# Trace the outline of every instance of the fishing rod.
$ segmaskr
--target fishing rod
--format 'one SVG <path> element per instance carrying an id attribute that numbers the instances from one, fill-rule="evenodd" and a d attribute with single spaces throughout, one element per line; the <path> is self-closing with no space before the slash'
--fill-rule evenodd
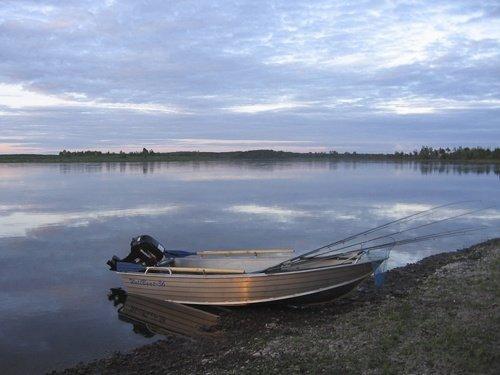
<path id="1" fill-rule="evenodd" d="M 359 245 L 361 245 L 381 239 L 401 234 L 410 231 L 422 228 L 428 226 L 438 224 L 438 223 L 454 219 L 492 208 L 491 206 L 469 211 L 452 216 L 440 219 L 413 227 L 403 230 L 384 235 L 352 244 L 344 246 L 339 248 L 333 249 L 305 257 L 303 258 L 312 259 L 318 257 L 322 255 L 334 252 L 338 252 L 345 249 Z"/>
<path id="2" fill-rule="evenodd" d="M 486 226 L 478 226 L 480 227 L 465 228 L 463 229 L 434 233 L 427 235 L 407 239 L 397 240 L 397 241 L 393 239 L 393 241 L 360 249 L 360 251 L 365 252 L 369 250 L 386 248 L 404 244 L 425 241 L 447 236 L 462 235 L 470 232 L 479 230 L 487 228 Z M 290 259 L 270 267 L 262 271 L 267 273 L 279 269 L 283 267 L 289 266 L 302 260 L 309 259 L 313 259 L 316 257 L 307 257 L 307 254 L 315 253 L 313 251 Z M 323 259 L 329 259 L 339 254 L 332 254 L 328 257 L 323 257 Z M 392 234 L 388 236 L 392 236 Z"/>
<path id="3" fill-rule="evenodd" d="M 363 252 L 376 249 L 381 249 L 389 247 L 411 243 L 416 243 L 439 238 L 443 237 L 456 236 L 461 235 L 480 230 L 487 228 L 486 226 L 480 226 L 476 227 L 473 227 L 450 231 L 441 232 L 410 238 L 389 242 L 383 244 L 375 245 L 362 249 Z"/>
<path id="4" fill-rule="evenodd" d="M 444 237 L 457 236 L 480 230 L 487 228 L 486 226 L 479 226 L 477 227 L 473 227 L 456 230 L 444 231 L 416 237 L 399 240 L 395 240 L 381 244 L 371 246 L 366 248 L 360 249 L 360 253 L 366 253 L 372 250 L 390 248 L 401 245 L 412 243 L 416 243 L 425 241 L 432 240 Z M 269 273 L 291 265 L 294 263 L 285 261 L 281 263 L 263 270 L 262 272 Z M 332 256 L 321 258 L 326 260 L 331 259 L 335 257 L 335 255 L 330 255 Z"/>
<path id="5" fill-rule="evenodd" d="M 476 202 L 479 200 L 465 200 L 463 201 L 458 201 L 438 206 L 433 207 L 398 219 L 393 221 L 391 221 L 371 229 L 349 236 L 345 238 L 320 247 L 301 255 L 296 258 L 298 258 L 312 254 L 315 252 L 341 244 L 349 241 L 358 237 L 366 235 L 374 232 L 379 231 L 392 225 L 406 221 L 413 220 L 419 216 L 425 216 L 423 215 L 439 209 L 455 205 L 465 203 Z"/>

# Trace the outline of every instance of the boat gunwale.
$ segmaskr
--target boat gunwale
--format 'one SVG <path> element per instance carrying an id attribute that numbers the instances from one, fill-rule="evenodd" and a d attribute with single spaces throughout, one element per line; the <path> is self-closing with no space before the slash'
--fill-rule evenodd
<path id="1" fill-rule="evenodd" d="M 247 278 L 276 276 L 289 275 L 304 273 L 316 272 L 320 270 L 325 270 L 350 267 L 364 265 L 368 263 L 380 262 L 388 258 L 383 258 L 375 260 L 368 260 L 355 263 L 335 265 L 320 267 L 315 267 L 310 269 L 270 273 L 258 272 L 254 273 L 232 274 L 200 274 L 158 273 L 132 272 L 121 272 L 115 271 L 117 274 L 127 276 L 127 275 L 139 277 L 168 278 L 192 278 L 197 279 L 242 278 Z"/>

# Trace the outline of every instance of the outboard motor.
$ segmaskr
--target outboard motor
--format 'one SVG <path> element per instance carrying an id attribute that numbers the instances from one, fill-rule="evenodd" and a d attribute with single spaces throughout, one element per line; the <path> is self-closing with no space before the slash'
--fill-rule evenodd
<path id="1" fill-rule="evenodd" d="M 168 256 L 163 245 L 151 236 L 147 235 L 142 235 L 137 237 L 132 238 L 130 254 L 127 257 L 120 259 L 116 256 L 107 262 L 111 270 L 116 271 L 118 262 L 125 262 L 140 265 L 144 267 L 155 266 L 161 262 L 163 264 L 169 264 L 173 259 L 173 257 Z"/>
<path id="2" fill-rule="evenodd" d="M 131 252 L 127 257 L 122 260 L 126 262 L 141 263 L 147 266 L 154 266 L 163 259 L 164 251 L 165 249 L 162 244 L 152 237 L 148 235 L 142 235 L 131 239 Z"/>

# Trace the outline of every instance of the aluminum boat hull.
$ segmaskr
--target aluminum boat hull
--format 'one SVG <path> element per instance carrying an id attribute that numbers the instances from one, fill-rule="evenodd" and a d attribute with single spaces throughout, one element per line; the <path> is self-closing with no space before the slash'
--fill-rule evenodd
<path id="1" fill-rule="evenodd" d="M 358 283 L 372 274 L 373 268 L 372 262 L 360 262 L 355 264 L 339 265 L 277 273 L 258 273 L 227 275 L 221 275 L 150 273 L 137 273 L 119 272 L 124 287 L 128 292 L 166 301 L 194 305 L 209 305 L 232 306 L 301 299 L 308 296 L 321 295 L 331 295 L 336 296 L 347 293 Z"/>

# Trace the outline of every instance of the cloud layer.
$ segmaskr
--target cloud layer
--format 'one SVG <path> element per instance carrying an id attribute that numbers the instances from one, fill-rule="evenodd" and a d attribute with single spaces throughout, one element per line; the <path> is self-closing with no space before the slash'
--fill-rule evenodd
<path id="1" fill-rule="evenodd" d="M 421 144 L 473 144 L 495 146 L 494 139 L 499 139 L 500 9 L 496 1 L 362 1 L 353 3 L 296 1 L 250 2 L 79 1 L 7 1 L 0 4 L 0 152 L 33 151 L 48 152 L 66 148 L 97 148 L 104 149 L 148 147 L 159 149 L 214 149 L 271 148 L 304 150 L 351 149 L 374 151 L 390 151 L 415 147 Z"/>

